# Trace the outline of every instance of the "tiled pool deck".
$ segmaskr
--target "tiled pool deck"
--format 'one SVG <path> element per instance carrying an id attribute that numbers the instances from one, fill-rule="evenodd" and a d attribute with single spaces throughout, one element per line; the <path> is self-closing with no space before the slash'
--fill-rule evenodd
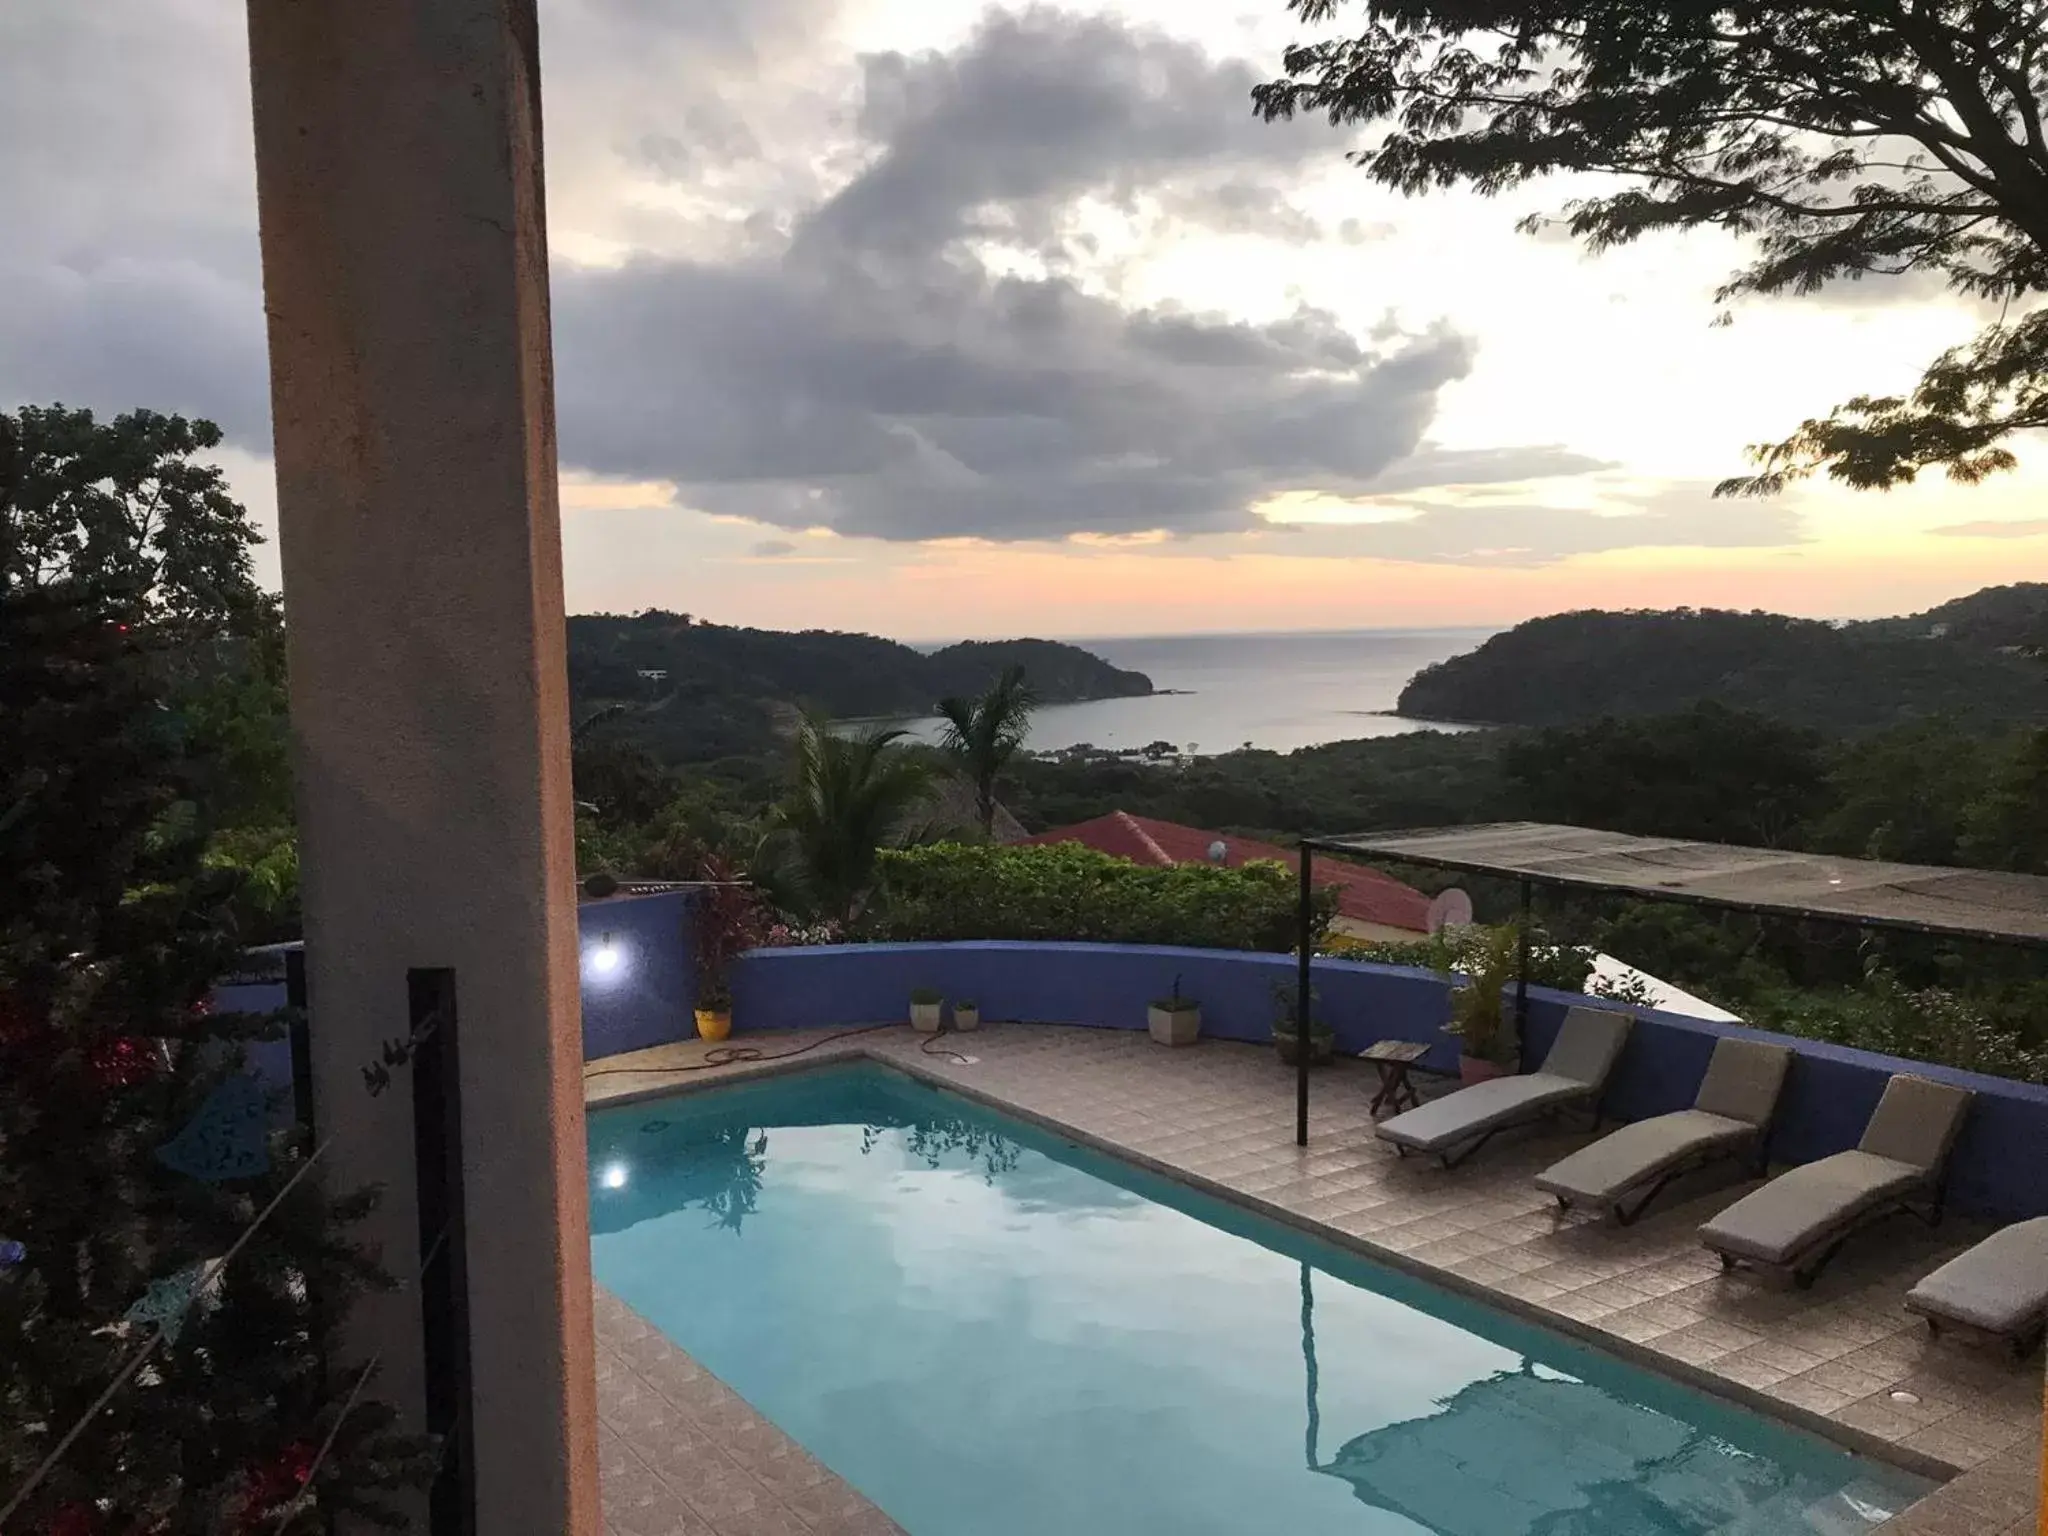
<path id="1" fill-rule="evenodd" d="M 585 1075 L 590 1106 L 847 1056 L 874 1056 L 1422 1275 L 1910 1468 L 1954 1480 L 1882 1528 L 1885 1536 L 2036 1536 L 2043 1364 L 1930 1337 L 1900 1304 L 1913 1281 L 1983 1233 L 1954 1219 L 1933 1232 L 1904 1217 L 1851 1244 L 1808 1293 L 1722 1273 L 1694 1235 L 1698 1223 L 1750 1185 L 1676 1186 L 1633 1228 L 1556 1217 L 1531 1174 L 1588 1138 L 1582 1131 L 1500 1138 L 1455 1171 L 1396 1157 L 1369 1129 L 1370 1071 L 1348 1062 L 1316 1074 L 1309 1148 L 1293 1145 L 1293 1077 L 1266 1048 L 1213 1042 L 1174 1052 L 1127 1031 L 1013 1024 L 926 1044 L 905 1027 L 838 1040 L 798 1032 L 741 1039 L 772 1054 L 815 1045 L 800 1057 L 691 1071 L 706 1049 L 695 1041 L 603 1060 Z M 608 1536 L 881 1536 L 897 1527 L 615 1299 L 598 1294 L 598 1344 L 602 1471 Z"/>

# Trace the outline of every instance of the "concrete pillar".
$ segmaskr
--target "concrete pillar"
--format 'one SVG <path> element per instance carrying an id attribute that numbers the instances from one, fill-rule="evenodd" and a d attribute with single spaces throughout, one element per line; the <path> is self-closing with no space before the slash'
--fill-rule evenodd
<path id="1" fill-rule="evenodd" d="M 319 1121 L 336 1189 L 375 1179 L 388 1191 L 373 1234 L 391 1271 L 409 1276 L 417 1266 L 409 1084 L 371 1098 L 360 1073 L 385 1038 L 405 1035 L 408 967 L 453 967 L 458 987 L 478 1529 L 493 1536 L 599 1531 L 567 710 L 534 0 L 250 0 L 253 95 Z M 410 1291 L 365 1305 L 359 1343 L 384 1354 L 383 1392 L 417 1416 L 421 1402 L 419 1299 Z"/>

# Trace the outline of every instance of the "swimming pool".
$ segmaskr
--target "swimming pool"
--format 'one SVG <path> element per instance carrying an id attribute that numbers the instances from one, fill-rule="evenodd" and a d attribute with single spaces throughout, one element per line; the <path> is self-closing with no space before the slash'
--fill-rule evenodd
<path id="1" fill-rule="evenodd" d="M 1271 1532 L 1308 1536 L 1836 1536 L 1869 1530 L 1930 1485 L 1161 1179 L 880 1067 L 861 1064 L 592 1112 L 589 1126 L 595 1277 L 916 1536 L 1191 1536 Z"/>

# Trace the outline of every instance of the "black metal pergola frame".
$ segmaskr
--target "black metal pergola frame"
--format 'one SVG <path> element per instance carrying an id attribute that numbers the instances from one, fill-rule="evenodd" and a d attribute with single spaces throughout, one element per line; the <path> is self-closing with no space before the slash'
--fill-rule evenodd
<path id="1" fill-rule="evenodd" d="M 1877 909 L 1868 901 L 1778 900 L 1765 895 L 1718 892 L 1677 877 L 1651 877 L 1650 856 L 1696 851 L 1754 855 L 1763 862 L 1819 857 L 1680 839 L 1641 837 L 1568 826 L 1510 823 L 1301 838 L 1298 843 L 1297 1026 L 1301 1032 L 1297 1061 L 1296 1145 L 1308 1145 L 1309 1103 L 1308 1029 L 1314 940 L 1314 853 L 1347 854 L 1515 880 L 1519 886 L 1519 946 L 1515 1009 L 1517 1040 L 1524 1037 L 1528 1007 L 1530 915 L 1537 884 L 1776 917 L 1837 922 L 1847 925 L 2048 950 L 2042 914 L 2048 911 L 2048 877 L 1843 858 L 1828 862 L 1864 877 L 1853 884 L 1858 892 L 1896 890 L 1904 900 L 1913 881 L 1934 882 L 1978 874 L 2009 887 L 2014 897 L 2033 897 L 2033 905 L 2014 908 L 2015 920 L 2006 926 Z M 1602 859 L 1628 858 L 1633 850 L 1646 859 L 1646 872 L 1634 877 L 1592 874 L 1498 856 L 1449 853 L 1428 848 L 1430 840 L 1483 838 L 1488 832 L 1500 836 L 1554 835 L 1598 840 Z"/>

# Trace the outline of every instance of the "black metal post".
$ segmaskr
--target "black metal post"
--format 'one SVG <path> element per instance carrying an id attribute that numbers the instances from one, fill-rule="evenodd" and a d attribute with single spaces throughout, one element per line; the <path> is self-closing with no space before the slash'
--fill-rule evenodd
<path id="1" fill-rule="evenodd" d="M 1515 1007 L 1515 1043 L 1518 1066 L 1526 1044 L 1526 1030 L 1528 1015 L 1528 987 L 1530 963 L 1530 934 L 1533 894 L 1531 881 L 1525 878 L 1520 881 L 1520 909 L 1518 923 L 1517 988 Z"/>
<path id="2" fill-rule="evenodd" d="M 1297 1146 L 1307 1147 L 1309 1138 L 1309 1073 L 1313 920 L 1312 851 L 1305 839 L 1299 849 L 1298 936 L 1298 962 L 1295 1028 L 1295 1046 L 1297 1057 Z"/>
<path id="3" fill-rule="evenodd" d="M 295 1119 L 304 1130 L 308 1146 L 317 1144 L 314 1120 L 313 1074 L 310 1046 L 306 957 L 302 946 L 285 951 L 285 987 L 287 1007 L 291 1010 L 288 1033 Z"/>
<path id="4" fill-rule="evenodd" d="M 427 1431 L 441 1441 L 441 1458 L 429 1495 L 430 1536 L 476 1536 L 476 1512 L 471 1373 L 455 971 L 439 968 L 408 971 L 409 1008 L 413 1034 L 413 1101 Z"/>

